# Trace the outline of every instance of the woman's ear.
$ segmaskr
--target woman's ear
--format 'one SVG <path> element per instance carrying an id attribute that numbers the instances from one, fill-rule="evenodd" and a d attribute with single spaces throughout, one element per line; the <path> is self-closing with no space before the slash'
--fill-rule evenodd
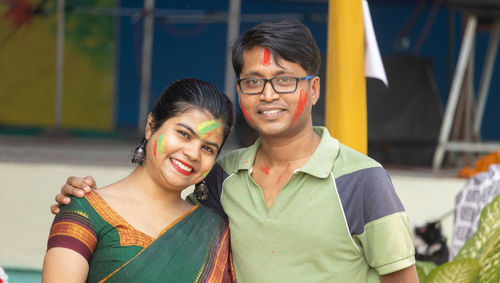
<path id="1" fill-rule="evenodd" d="M 152 129 L 153 119 L 151 113 L 150 113 L 147 120 L 145 132 L 145 139 L 148 140 L 149 140 L 152 134 Z"/>

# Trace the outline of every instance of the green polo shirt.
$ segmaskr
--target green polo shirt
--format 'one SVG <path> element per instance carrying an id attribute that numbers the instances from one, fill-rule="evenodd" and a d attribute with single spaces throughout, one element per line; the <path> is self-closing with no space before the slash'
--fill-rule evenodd
<path id="1" fill-rule="evenodd" d="M 260 141 L 247 148 L 234 151 L 219 161 L 207 178 L 208 192 L 198 192 L 200 201 L 229 219 L 231 235 L 231 244 L 237 280 L 241 282 L 380 282 L 379 275 L 390 273 L 407 267 L 415 263 L 413 245 L 407 216 L 386 172 L 377 162 L 341 144 L 330 136 L 326 128 L 315 127 L 315 131 L 321 136 L 320 144 L 307 163 L 301 168 L 295 171 L 290 179 L 282 188 L 275 200 L 270 210 L 267 206 L 261 189 L 251 177 L 252 168 Z"/>

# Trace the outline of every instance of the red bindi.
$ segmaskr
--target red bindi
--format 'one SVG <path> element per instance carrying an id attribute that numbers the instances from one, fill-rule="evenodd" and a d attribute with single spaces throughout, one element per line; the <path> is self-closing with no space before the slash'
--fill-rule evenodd
<path id="1" fill-rule="evenodd" d="M 308 95 L 308 92 L 305 92 L 305 96 L 303 91 L 301 88 L 300 93 L 299 100 L 299 104 L 296 112 L 291 123 L 291 126 L 293 126 L 296 121 L 298 117 L 303 111 L 305 107 Z"/>
<path id="2" fill-rule="evenodd" d="M 267 48 L 266 47 L 263 53 L 263 58 L 261 62 L 261 65 L 265 66 L 269 66 L 271 64 L 270 59 L 270 50 Z"/>

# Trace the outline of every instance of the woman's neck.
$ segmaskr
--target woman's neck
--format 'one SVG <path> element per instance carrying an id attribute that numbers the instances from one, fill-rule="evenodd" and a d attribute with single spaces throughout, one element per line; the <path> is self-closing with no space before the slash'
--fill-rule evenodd
<path id="1" fill-rule="evenodd" d="M 139 165 L 130 175 L 123 179 L 121 184 L 124 188 L 126 190 L 138 198 L 145 201 L 163 206 L 173 206 L 182 204 L 186 202 L 181 197 L 181 190 L 172 189 L 161 186 L 156 182 L 146 168 Z"/>

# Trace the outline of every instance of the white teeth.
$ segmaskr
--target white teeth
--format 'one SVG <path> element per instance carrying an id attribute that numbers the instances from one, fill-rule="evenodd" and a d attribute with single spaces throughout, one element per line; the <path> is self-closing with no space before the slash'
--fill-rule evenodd
<path id="1" fill-rule="evenodd" d="M 177 160 L 176 159 L 172 159 L 173 163 L 175 164 L 183 170 L 189 172 L 193 171 L 191 170 L 193 169 L 186 166 Z"/>
<path id="2" fill-rule="evenodd" d="M 262 111 L 263 114 L 268 115 L 276 114 L 277 113 L 281 111 L 279 110 L 265 110 L 267 111 Z"/>

